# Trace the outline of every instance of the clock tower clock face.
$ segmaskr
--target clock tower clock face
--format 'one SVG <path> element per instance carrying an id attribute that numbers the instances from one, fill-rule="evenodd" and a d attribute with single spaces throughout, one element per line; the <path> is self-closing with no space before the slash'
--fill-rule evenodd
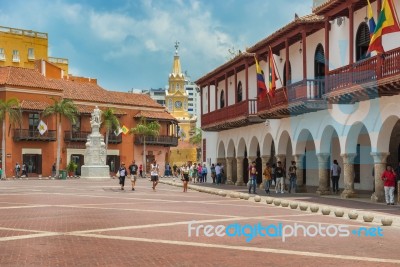
<path id="1" fill-rule="evenodd" d="M 176 109 L 177 108 L 181 108 L 182 106 L 182 102 L 180 101 L 176 101 L 175 104 Z"/>

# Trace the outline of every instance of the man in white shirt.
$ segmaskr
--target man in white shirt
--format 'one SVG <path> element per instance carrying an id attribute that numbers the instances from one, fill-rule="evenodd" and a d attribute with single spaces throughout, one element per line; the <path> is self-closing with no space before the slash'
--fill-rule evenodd
<path id="1" fill-rule="evenodd" d="M 334 194 L 338 194 L 339 191 L 338 186 L 338 182 L 340 177 L 341 169 L 339 165 L 338 164 L 337 160 L 334 160 L 331 169 L 331 176 L 333 191 Z"/>
<path id="2" fill-rule="evenodd" d="M 157 163 L 156 164 L 156 160 L 155 159 L 152 165 L 151 163 L 151 180 L 153 183 L 153 187 L 152 187 L 155 192 L 155 189 L 158 183 L 159 175 L 159 167 Z"/>

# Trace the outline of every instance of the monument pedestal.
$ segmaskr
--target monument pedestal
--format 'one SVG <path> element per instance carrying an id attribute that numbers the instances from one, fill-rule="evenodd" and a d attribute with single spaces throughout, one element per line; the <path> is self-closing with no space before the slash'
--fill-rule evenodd
<path id="1" fill-rule="evenodd" d="M 81 168 L 81 178 L 110 178 L 109 168 L 108 165 L 102 166 L 95 166 L 83 165 Z"/>
<path id="2" fill-rule="evenodd" d="M 106 150 L 103 136 L 99 131 L 101 123 L 101 110 L 96 106 L 92 115 L 91 123 L 92 133 L 88 135 L 86 145 L 85 157 L 84 158 L 85 161 L 83 166 L 81 166 L 81 178 L 110 178 L 109 167 L 106 163 Z"/>

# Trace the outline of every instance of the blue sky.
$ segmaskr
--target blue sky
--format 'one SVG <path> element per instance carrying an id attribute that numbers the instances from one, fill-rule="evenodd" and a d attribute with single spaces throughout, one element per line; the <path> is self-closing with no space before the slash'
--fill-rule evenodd
<path id="1" fill-rule="evenodd" d="M 227 61 L 228 49 L 232 47 L 243 50 L 253 45 L 290 21 L 294 19 L 294 13 L 305 15 L 311 12 L 312 0 L 176 0 L 16 0 L 10 1 L 2 0 L 0 8 L 0 25 L 49 33 L 49 56 L 69 58 L 70 73 L 76 75 L 97 78 L 100 85 L 109 90 L 127 91 L 133 88 L 141 89 L 165 87 L 168 83 L 168 75 L 171 71 L 174 52 L 174 41 L 179 40 L 182 69 L 195 80 Z"/>

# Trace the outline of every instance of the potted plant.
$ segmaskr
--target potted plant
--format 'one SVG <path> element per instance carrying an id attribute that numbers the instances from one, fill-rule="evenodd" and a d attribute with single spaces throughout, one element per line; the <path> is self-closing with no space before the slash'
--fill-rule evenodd
<path id="1" fill-rule="evenodd" d="M 72 177 L 75 173 L 75 170 L 76 172 L 78 166 L 77 165 L 76 163 L 71 160 L 68 164 L 67 166 L 68 176 Z"/>

